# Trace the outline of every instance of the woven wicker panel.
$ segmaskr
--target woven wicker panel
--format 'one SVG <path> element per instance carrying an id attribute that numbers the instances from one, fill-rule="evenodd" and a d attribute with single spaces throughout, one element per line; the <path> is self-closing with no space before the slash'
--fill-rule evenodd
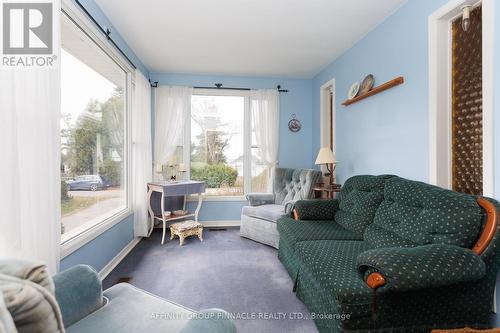
<path id="1" fill-rule="evenodd" d="M 481 195 L 483 187 L 483 142 L 482 119 L 482 41 L 481 6 L 471 10 L 471 22 L 468 32 L 463 31 L 461 24 L 461 17 L 455 20 L 452 25 L 452 57 L 453 61 L 452 74 L 452 180 L 453 189 L 460 192 L 471 194 Z"/>

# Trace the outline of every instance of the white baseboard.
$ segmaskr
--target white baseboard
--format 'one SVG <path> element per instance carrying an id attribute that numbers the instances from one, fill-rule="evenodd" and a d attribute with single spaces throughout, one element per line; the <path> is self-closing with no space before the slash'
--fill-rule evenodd
<path id="1" fill-rule="evenodd" d="M 241 223 L 241 221 L 239 220 L 221 220 L 219 221 L 200 221 L 200 223 L 202 223 L 204 227 L 210 228 L 211 227 L 239 227 Z"/>
<path id="2" fill-rule="evenodd" d="M 136 237 L 129 243 L 107 264 L 99 271 L 99 276 L 101 280 L 107 277 L 107 276 L 126 256 L 139 242 L 142 238 L 140 237 Z"/>
<path id="3" fill-rule="evenodd" d="M 203 226 L 208 228 L 213 227 L 239 227 L 242 221 L 238 220 L 215 220 L 213 221 L 199 221 Z M 153 228 L 158 229 L 162 229 L 162 224 L 158 224 Z M 167 229 L 169 225 L 170 224 L 167 224 Z"/>

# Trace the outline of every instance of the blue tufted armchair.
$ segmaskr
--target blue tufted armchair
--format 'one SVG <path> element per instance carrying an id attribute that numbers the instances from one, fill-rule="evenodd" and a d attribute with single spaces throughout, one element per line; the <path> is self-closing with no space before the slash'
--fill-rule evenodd
<path id="1" fill-rule="evenodd" d="M 273 183 L 273 193 L 265 194 L 248 194 L 247 197 L 250 205 L 242 208 L 240 232 L 240 236 L 277 248 L 279 243 L 279 236 L 276 225 L 276 220 L 290 212 L 293 204 L 296 200 L 309 199 L 313 196 L 313 185 L 317 183 L 321 177 L 321 172 L 316 170 L 300 169 L 277 168 L 274 170 Z"/>

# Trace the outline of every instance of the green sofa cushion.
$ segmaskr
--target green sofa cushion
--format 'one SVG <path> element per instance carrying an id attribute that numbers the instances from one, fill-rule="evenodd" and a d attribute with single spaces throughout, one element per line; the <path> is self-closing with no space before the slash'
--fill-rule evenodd
<path id="1" fill-rule="evenodd" d="M 339 206 L 335 214 L 335 221 L 345 228 L 358 233 L 363 233 L 366 227 L 372 223 L 376 211 L 383 199 L 385 181 L 393 176 L 381 176 L 363 175 L 352 177 L 347 180 L 343 186 L 338 198 Z"/>
<path id="2" fill-rule="evenodd" d="M 303 241 L 320 240 L 362 240 L 362 234 L 353 232 L 344 228 L 333 221 L 305 221 L 301 220 L 297 221 L 290 218 L 281 218 L 277 224 L 278 230 L 280 234 L 278 257 L 285 267 L 291 278 L 295 280 L 299 269 L 301 265 L 299 260 L 295 253 L 295 245 Z"/>
<path id="3" fill-rule="evenodd" d="M 375 328 L 385 328 L 387 332 L 405 332 L 410 331 L 427 332 L 436 327 L 462 327 L 466 326 L 483 327 L 488 323 L 495 280 L 494 276 L 484 277 L 476 281 L 458 283 L 435 288 L 429 288 L 396 292 L 374 293 L 365 283 L 357 270 L 357 257 L 370 250 L 367 242 L 322 240 L 301 242 L 296 245 L 296 255 L 301 263 L 297 284 L 297 296 L 305 303 L 311 314 L 315 315 L 314 319 L 320 333 L 348 331 L 369 330 Z M 333 320 L 321 314 L 349 314 L 350 318 L 346 320 Z M 375 298 L 377 318 L 374 323 L 372 315 Z"/>
<path id="4" fill-rule="evenodd" d="M 329 200 L 315 199 L 309 200 L 300 200 L 294 203 L 294 208 L 300 220 L 333 220 L 335 216 L 336 210 L 338 209 L 339 201 L 336 199 Z"/>
<path id="5" fill-rule="evenodd" d="M 301 220 L 296 221 L 295 219 L 285 217 L 278 220 L 277 227 L 280 234 L 280 238 L 283 239 L 293 248 L 297 242 L 312 240 L 333 240 L 337 239 L 342 240 L 362 240 L 363 235 L 346 229 L 340 225 L 333 221 L 319 221 L 309 220 L 305 221 Z"/>
<path id="6" fill-rule="evenodd" d="M 299 294 L 301 289 L 310 287 L 319 288 L 319 292 L 328 297 L 317 300 L 323 304 L 312 306 L 316 308 L 322 308 L 326 312 L 330 312 L 334 314 L 343 313 L 349 313 L 351 317 L 362 317 L 371 315 L 370 305 L 372 298 L 372 291 L 358 274 L 356 259 L 360 254 L 368 249 L 366 242 L 337 240 L 303 241 L 296 245 L 296 253 L 301 263 L 301 267 L 298 274 L 297 289 Z"/>
<path id="7" fill-rule="evenodd" d="M 365 230 L 364 239 L 376 248 L 401 246 L 408 247 L 429 244 L 448 244 L 462 247 L 471 248 L 477 238 L 482 222 L 483 214 L 474 197 L 469 195 L 458 193 L 420 182 L 395 177 L 387 180 L 384 193 L 384 199 L 376 212 L 373 223 Z"/>
<path id="8" fill-rule="evenodd" d="M 426 288 L 440 287 L 453 284 L 481 279 L 486 274 L 486 267 L 484 261 L 470 250 L 452 245 L 432 244 L 410 248 L 389 248 L 371 249 L 360 254 L 357 259 L 358 268 L 361 276 L 365 281 L 369 273 L 378 272 L 385 276 L 386 284 L 378 289 L 379 292 L 416 290 Z"/>
<path id="9" fill-rule="evenodd" d="M 294 248 L 290 245 L 288 243 L 284 238 L 280 238 L 279 243 L 278 254 L 278 258 L 281 262 L 287 271 L 291 279 L 294 281 L 296 280 L 297 274 L 300 267 L 300 262 L 298 258 L 295 254 Z"/>

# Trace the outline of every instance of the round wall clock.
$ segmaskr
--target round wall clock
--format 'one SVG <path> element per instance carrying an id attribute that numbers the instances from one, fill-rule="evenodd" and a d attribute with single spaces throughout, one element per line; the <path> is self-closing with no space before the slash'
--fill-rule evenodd
<path id="1" fill-rule="evenodd" d="M 368 92 L 373 88 L 374 84 L 374 77 L 372 74 L 368 74 L 363 80 L 361 84 L 360 93 L 360 94 L 364 94 Z"/>
<path id="2" fill-rule="evenodd" d="M 289 130 L 294 133 L 300 131 L 301 127 L 301 122 L 297 119 L 295 114 L 292 114 L 292 119 L 289 121 L 288 126 Z"/>
<path id="3" fill-rule="evenodd" d="M 358 92 L 359 92 L 360 86 L 359 82 L 354 82 L 351 86 L 348 92 L 348 99 L 351 99 L 357 96 Z"/>

